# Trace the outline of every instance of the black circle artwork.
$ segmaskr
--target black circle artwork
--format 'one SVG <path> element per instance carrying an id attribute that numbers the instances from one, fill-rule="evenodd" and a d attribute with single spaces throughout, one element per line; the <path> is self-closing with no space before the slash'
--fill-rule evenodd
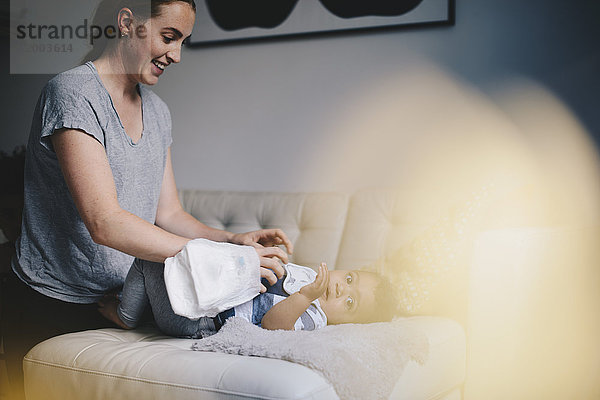
<path id="1" fill-rule="evenodd" d="M 267 29 L 272 29 L 282 24 L 290 15 L 296 6 L 298 0 L 206 0 L 207 8 L 212 19 L 217 26 L 226 31 L 233 31 L 246 28 L 255 27 Z M 424 0 L 359 0 L 355 1 L 341 0 L 319 0 L 325 9 L 337 17 L 344 19 L 372 16 L 398 16 L 406 13 L 417 7 Z"/>
<path id="2" fill-rule="evenodd" d="M 223 30 L 230 31 L 252 27 L 258 27 L 268 29 L 275 28 L 284 22 L 292 12 L 298 0 L 206 0 L 207 7 L 211 17 L 215 23 Z"/>
<path id="3" fill-rule="evenodd" d="M 341 18 L 352 18 L 370 16 L 399 16 L 417 7 L 423 0 L 398 0 L 394 1 L 386 0 L 368 0 L 358 1 L 336 0 L 320 0 L 321 4 L 331 13 Z"/>

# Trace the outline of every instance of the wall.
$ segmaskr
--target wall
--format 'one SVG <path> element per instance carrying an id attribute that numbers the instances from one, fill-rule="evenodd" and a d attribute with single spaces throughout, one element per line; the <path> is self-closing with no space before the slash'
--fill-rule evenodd
<path id="1" fill-rule="evenodd" d="M 594 42 L 600 31 L 597 21 L 600 8 L 590 0 L 572 2 L 539 0 L 526 2 L 487 0 L 457 0 L 455 26 L 246 44 L 185 50 L 181 64 L 166 73 L 156 90 L 169 104 L 173 115 L 175 169 L 180 186 L 216 189 L 263 190 L 321 190 L 345 188 L 353 185 L 333 176 L 317 181 L 314 166 L 320 164 L 326 169 L 331 168 L 327 160 L 347 138 L 339 129 L 356 109 L 355 102 L 372 94 L 373 88 L 400 80 L 404 72 L 413 72 L 423 64 L 434 65 L 488 93 L 494 92 L 513 76 L 524 76 L 539 82 L 561 97 L 577 114 L 590 130 L 600 131 L 600 118 L 593 108 L 600 81 L 597 75 L 600 59 Z M 329 154 L 318 147 L 328 145 Z M 398 98 L 406 95 L 398 90 Z M 406 135 L 399 129 L 397 135 Z"/>
<path id="2" fill-rule="evenodd" d="M 598 215 L 597 154 L 592 143 L 582 133 L 584 127 L 600 144 L 600 115 L 598 108 L 600 57 L 598 50 L 600 4 L 597 0 L 456 0 L 456 26 L 412 29 L 261 42 L 205 48 L 184 49 L 182 64 L 169 67 L 155 90 L 170 106 L 173 118 L 174 166 L 179 187 L 224 190 L 302 191 L 343 190 L 400 179 L 455 189 L 458 177 L 466 181 L 481 177 L 488 171 L 480 166 L 498 165 L 516 167 L 502 170 L 504 181 L 516 184 L 525 177 L 514 173 L 519 167 L 540 162 L 545 175 L 560 179 L 546 198 L 562 200 L 548 214 L 537 197 L 526 192 L 509 206 L 496 209 L 497 225 L 524 225 L 537 218 L 550 225 L 574 220 L 588 222 Z M 0 150 L 11 151 L 16 145 L 26 143 L 31 118 L 37 97 L 48 76 L 9 76 L 4 62 L 0 78 L 2 86 Z M 527 127 L 546 151 L 538 161 L 528 159 L 530 142 L 522 143 L 523 127 Z M 576 385 L 582 393 L 592 386 L 597 395 L 598 358 Z M 423 197 L 414 200 L 427 211 L 441 209 L 441 197 Z M 583 280 L 594 275 L 569 264 L 569 271 L 583 271 L 572 275 Z M 525 92 L 531 94 L 517 102 L 505 95 Z M 548 100 L 547 93 L 552 93 L 564 103 Z M 573 160 L 587 160 L 586 166 L 574 165 Z M 9 54 L 6 39 L 2 43 L 3 54 Z M 573 388 L 560 382 L 565 393 Z M 597 347 L 591 347 L 590 354 L 597 354 Z M 523 87 L 521 77 L 530 80 Z M 564 112 L 565 104 L 574 114 Z M 595 288 L 581 293 L 596 293 Z M 578 139 L 574 146 L 569 139 Z"/>
<path id="3" fill-rule="evenodd" d="M 597 1 L 530 0 L 526 2 L 491 0 L 456 0 L 456 26 L 396 30 L 335 36 L 261 42 L 184 50 L 182 64 L 168 68 L 155 90 L 169 105 L 173 116 L 174 164 L 178 185 L 183 188 L 254 190 L 351 190 L 358 183 L 331 171 L 344 171 L 362 157 L 361 153 L 339 151 L 347 141 L 355 141 L 355 147 L 370 147 L 369 163 L 381 148 L 398 146 L 397 159 L 411 157 L 403 148 L 420 132 L 408 133 L 400 122 L 396 132 L 390 131 L 371 142 L 368 137 L 382 129 L 374 123 L 372 131 L 366 121 L 363 132 L 345 128 L 356 125 L 367 99 L 386 99 L 384 119 L 402 122 L 408 111 L 394 105 L 394 96 L 409 102 L 408 94 L 419 96 L 418 87 L 404 93 L 402 87 L 412 75 L 427 69 L 450 85 L 456 78 L 486 94 L 494 93 L 515 76 L 525 77 L 540 83 L 564 101 L 590 132 L 600 135 L 600 115 L 596 111 L 600 80 L 597 75 L 600 65 L 600 56 L 596 49 L 596 38 L 600 36 L 600 7 Z M 5 91 L 0 112 L 5 125 L 0 142 L 0 150 L 9 151 L 17 145 L 25 143 L 35 102 L 47 76 L 8 76 L 3 65 L 2 86 Z M 434 86 L 431 93 L 415 104 L 425 105 L 436 95 Z M 383 116 L 370 109 L 365 114 L 377 119 Z M 364 169 L 360 162 L 353 172 Z"/>

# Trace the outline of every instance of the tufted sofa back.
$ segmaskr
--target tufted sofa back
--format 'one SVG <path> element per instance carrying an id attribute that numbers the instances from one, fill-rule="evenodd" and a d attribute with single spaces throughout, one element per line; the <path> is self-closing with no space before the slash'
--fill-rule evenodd
<path id="1" fill-rule="evenodd" d="M 182 205 L 185 210 L 204 223 L 214 228 L 225 229 L 236 233 L 266 228 L 282 228 L 294 244 L 294 253 L 291 258 L 292 262 L 313 267 L 324 261 L 332 269 L 337 266 L 337 258 L 345 224 L 349 200 L 348 195 L 336 193 L 280 193 L 185 190 L 181 190 L 179 194 Z"/>
<path id="2" fill-rule="evenodd" d="M 348 214 L 337 261 L 340 268 L 355 268 L 370 265 L 388 260 L 398 249 L 409 244 L 417 236 L 436 221 L 438 213 L 431 211 L 435 206 L 426 204 L 428 197 L 415 190 L 397 190 L 378 188 L 359 190 L 351 197 L 348 209 Z M 443 206 L 438 205 L 434 208 L 444 210 Z M 443 204 L 443 200 L 437 202 Z"/>
<path id="3" fill-rule="evenodd" d="M 293 262 L 315 267 L 322 261 L 327 262 L 330 268 L 353 268 L 369 265 L 390 256 L 392 252 L 409 241 L 435 221 L 435 213 L 416 212 L 414 198 L 424 198 L 414 191 L 398 191 L 383 189 L 365 189 L 351 196 L 340 193 L 286 193 L 186 190 L 180 190 L 179 195 L 183 208 L 195 217 L 209 226 L 234 232 L 242 232 L 265 228 L 282 228 L 294 243 L 295 251 L 292 257 Z M 421 200 L 418 206 L 424 207 Z"/>
<path id="4" fill-rule="evenodd" d="M 330 269 L 350 269 L 372 266 L 380 272 L 387 274 L 390 266 L 396 268 L 405 264 L 394 259 L 399 250 L 405 249 L 445 215 L 455 200 L 435 198 L 417 190 L 399 190 L 371 188 L 359 191 L 350 196 L 342 193 L 287 193 L 181 190 L 179 194 L 184 209 L 209 226 L 234 232 L 242 232 L 265 228 L 282 228 L 287 234 L 296 247 L 290 261 L 315 268 L 322 261 L 326 261 Z M 429 306 L 420 310 L 429 314 L 450 316 L 460 321 L 464 320 L 466 305 L 465 272 L 452 274 L 454 281 L 444 278 L 444 283 L 422 289 L 415 296 L 425 296 L 422 292 L 426 289 Z M 449 308 L 448 298 L 457 299 Z"/>

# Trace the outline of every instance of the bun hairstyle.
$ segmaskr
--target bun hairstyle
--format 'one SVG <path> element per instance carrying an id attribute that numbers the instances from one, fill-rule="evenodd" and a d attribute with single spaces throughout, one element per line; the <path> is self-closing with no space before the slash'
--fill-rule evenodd
<path id="1" fill-rule="evenodd" d="M 97 7 L 91 24 L 100 27 L 104 31 L 106 27 L 111 26 L 115 27 L 114 38 L 119 36 L 117 25 L 117 19 L 119 11 L 123 8 L 128 8 L 133 12 L 134 16 L 144 21 L 150 18 L 156 17 L 160 15 L 163 7 L 173 3 L 180 2 L 189 4 L 195 12 L 196 8 L 194 0 L 101 0 Z M 101 35 L 101 37 L 94 41 L 93 47 L 82 60 L 82 64 L 88 61 L 92 61 L 100 57 L 108 45 L 111 39 L 108 35 Z"/>

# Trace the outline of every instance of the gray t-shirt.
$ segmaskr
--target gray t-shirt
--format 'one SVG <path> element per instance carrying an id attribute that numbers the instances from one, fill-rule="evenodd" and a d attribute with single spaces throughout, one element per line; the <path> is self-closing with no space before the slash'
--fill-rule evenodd
<path id="1" fill-rule="evenodd" d="M 78 303 L 91 303 L 97 301 L 103 293 L 122 284 L 133 261 L 133 257 L 111 248 L 94 243 L 77 210 L 61 171 L 50 137 L 59 128 L 78 129 L 93 137 L 104 146 L 112 172 L 120 207 L 154 224 L 168 149 L 171 143 L 171 122 L 169 110 L 163 101 L 147 88 L 138 85 L 142 101 L 143 121 L 143 133 L 141 139 L 135 144 L 126 133 L 110 98 L 92 62 L 83 65 L 62 73 L 50 80 L 41 93 L 34 115 L 27 150 L 25 170 L 25 200 L 21 235 L 17 243 L 16 256 L 13 260 L 13 269 L 19 277 L 37 291 L 52 298 Z"/>

